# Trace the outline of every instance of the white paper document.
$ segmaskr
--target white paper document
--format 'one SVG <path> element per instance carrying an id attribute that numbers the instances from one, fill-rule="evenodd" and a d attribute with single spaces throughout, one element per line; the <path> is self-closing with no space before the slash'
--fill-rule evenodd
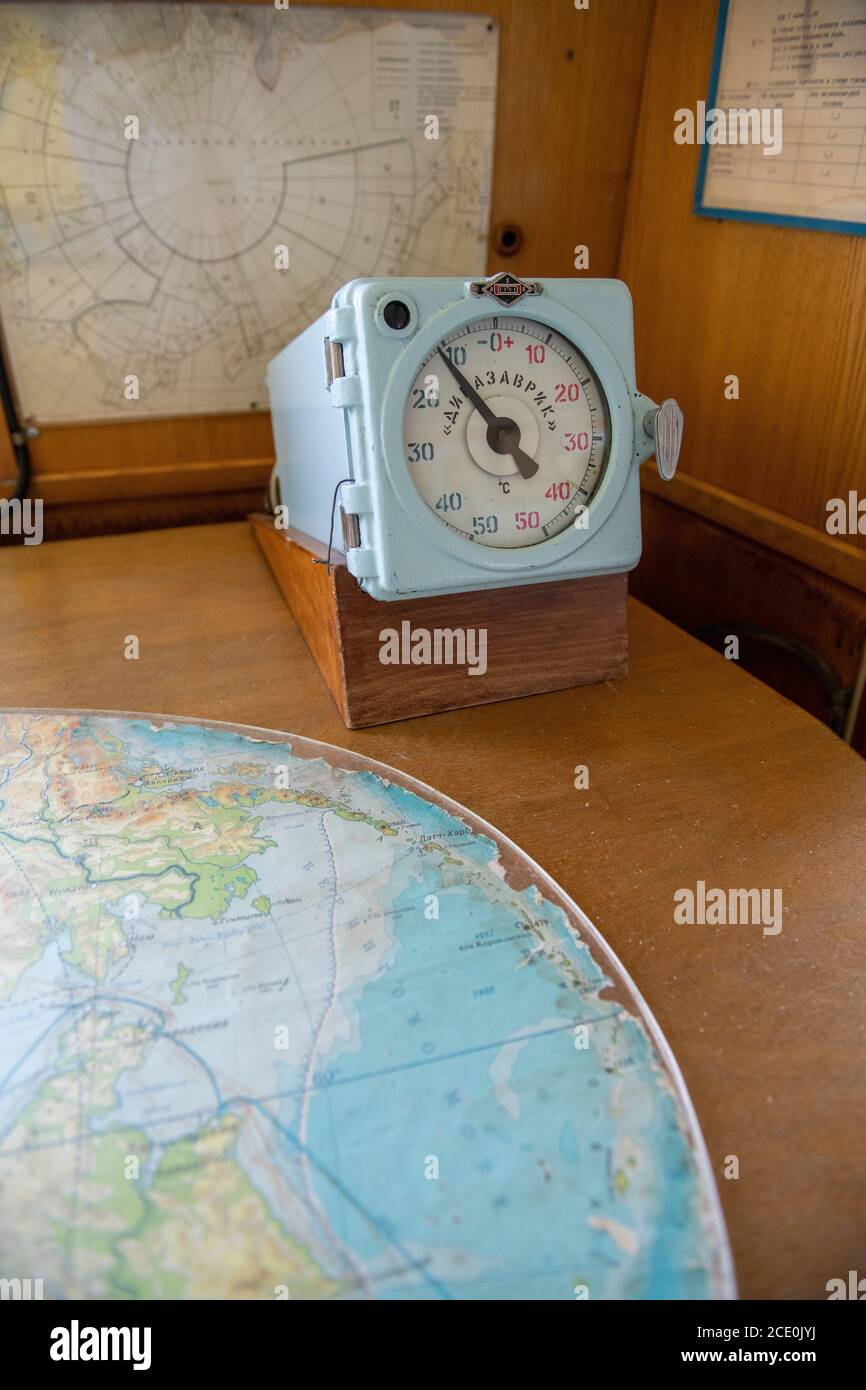
<path id="1" fill-rule="evenodd" d="M 780 0 L 723 0 L 707 106 L 706 140 L 699 171 L 695 210 L 702 213 L 861 233 L 866 229 L 866 0 L 801 0 L 795 5 Z M 730 137 L 725 141 L 721 115 L 726 112 Z"/>

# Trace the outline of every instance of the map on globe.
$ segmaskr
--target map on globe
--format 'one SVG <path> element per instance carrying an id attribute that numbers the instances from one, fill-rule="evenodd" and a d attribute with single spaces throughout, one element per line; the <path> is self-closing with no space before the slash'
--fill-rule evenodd
<path id="1" fill-rule="evenodd" d="M 735 1296 L 729 1248 L 703 1140 L 673 1057 L 629 979 L 581 910 L 517 847 L 468 811 L 406 775 L 342 749 L 271 731 L 151 716 L 8 710 L 0 721 L 0 1278 L 40 1280 L 46 1299 L 673 1299 Z"/>
<path id="2" fill-rule="evenodd" d="M 360 275 L 479 275 L 485 268 L 497 77 L 498 27 L 491 17 L 262 5 L 124 3 L 18 3 L 0 5 L 0 148 L 0 307 L 22 415 L 39 423 L 256 409 L 265 407 L 267 361 L 328 308 L 336 288 Z"/>

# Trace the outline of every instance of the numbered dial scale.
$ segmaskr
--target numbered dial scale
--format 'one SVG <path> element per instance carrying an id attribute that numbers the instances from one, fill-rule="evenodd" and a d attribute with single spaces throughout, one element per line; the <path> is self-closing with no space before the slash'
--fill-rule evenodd
<path id="1" fill-rule="evenodd" d="M 640 555 L 639 464 L 654 451 L 663 477 L 674 475 L 683 420 L 675 401 L 657 407 L 635 387 L 630 295 L 622 282 L 577 280 L 528 282 L 503 274 L 483 282 L 438 279 L 353 281 L 337 294 L 332 310 L 285 349 L 269 366 L 279 494 L 292 530 L 330 544 L 335 503 L 341 507 L 347 566 L 372 597 L 386 600 L 615 572 L 633 567 Z"/>
<path id="2" fill-rule="evenodd" d="M 404 416 L 404 440 L 410 475 L 422 498 L 453 531 L 485 546 L 509 548 L 541 543 L 566 530 L 590 501 L 603 477 L 611 436 L 606 400 L 595 373 L 573 343 L 547 325 L 516 313 L 488 315 L 462 326 L 436 345 L 413 381 Z"/>

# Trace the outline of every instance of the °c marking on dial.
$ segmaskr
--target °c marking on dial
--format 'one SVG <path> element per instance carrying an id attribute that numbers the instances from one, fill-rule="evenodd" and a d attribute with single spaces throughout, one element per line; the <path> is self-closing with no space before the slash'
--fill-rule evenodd
<path id="1" fill-rule="evenodd" d="M 603 390 L 590 362 L 563 334 L 544 322 L 509 314 L 505 319 L 493 315 L 462 322 L 429 350 L 420 366 L 403 416 L 411 478 L 423 499 L 447 530 L 481 547 L 506 548 L 529 546 L 561 534 L 581 505 L 590 502 L 603 474 L 609 451 L 608 410 Z M 423 411 L 423 371 L 435 371 L 443 362 L 454 388 L 442 383 L 441 410 Z M 526 478 L 513 448 L 532 464 L 532 473 Z M 553 432 L 538 440 L 536 430 L 553 421 Z"/>
<path id="2" fill-rule="evenodd" d="M 538 470 L 539 464 L 520 448 L 521 431 L 516 422 L 508 417 L 496 416 L 476 390 L 467 380 L 440 346 L 438 352 L 457 382 L 464 396 L 478 411 L 487 424 L 487 443 L 494 452 L 501 455 L 510 455 L 514 460 L 522 477 L 529 480 Z"/>

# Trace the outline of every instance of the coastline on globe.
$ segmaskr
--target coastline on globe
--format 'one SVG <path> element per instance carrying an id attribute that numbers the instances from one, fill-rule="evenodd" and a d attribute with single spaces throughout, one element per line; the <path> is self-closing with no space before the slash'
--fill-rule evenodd
<path id="1" fill-rule="evenodd" d="M 632 982 L 586 917 L 541 869 L 495 829 L 414 778 L 348 751 L 273 731 L 162 716 L 15 710 L 0 713 L 0 1205 L 0 1276 L 39 1278 L 46 1299 L 711 1299 L 737 1296 L 728 1241 L 700 1130 L 674 1059 Z"/>

